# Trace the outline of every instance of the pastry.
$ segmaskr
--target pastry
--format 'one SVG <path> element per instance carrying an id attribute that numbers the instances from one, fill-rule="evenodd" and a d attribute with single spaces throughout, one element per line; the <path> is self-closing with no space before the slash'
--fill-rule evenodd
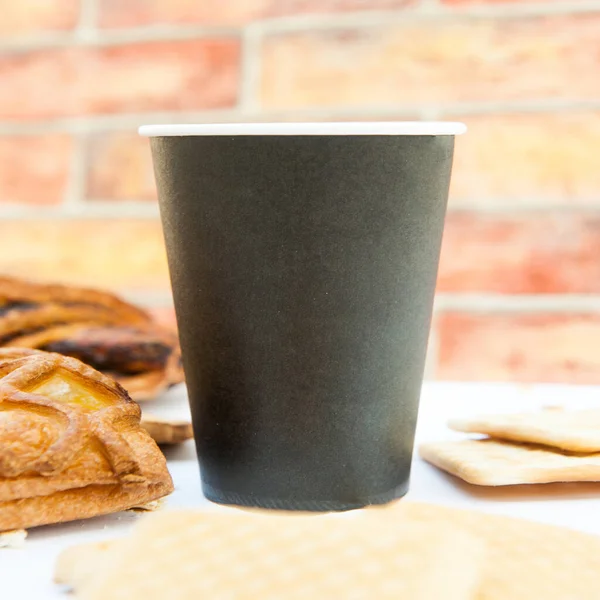
<path id="1" fill-rule="evenodd" d="M 169 494 L 173 488 L 164 457 L 152 439 L 140 425 L 140 408 L 115 381 L 77 360 L 54 353 L 12 348 L 0 350 L 0 531 L 24 529 L 36 526 L 90 517 L 126 509 L 145 504 Z"/>
<path id="2" fill-rule="evenodd" d="M 177 334 L 156 324 L 148 313 L 106 292 L 59 285 L 42 285 L 5 277 L 0 279 L 0 346 L 39 349 L 74 357 L 111 376 L 122 384 L 134 399 L 141 400 L 154 397 L 169 387 L 184 380 Z"/>
<path id="3" fill-rule="evenodd" d="M 11 277 L 0 277 L 0 310 L 32 308 L 46 304 L 57 304 L 67 306 L 87 305 L 100 310 L 105 310 L 115 315 L 119 315 L 122 322 L 132 324 L 149 322 L 149 316 L 142 310 L 107 292 L 71 286 L 52 284 L 39 284 Z"/>
<path id="4" fill-rule="evenodd" d="M 193 437 L 192 424 L 188 422 L 169 419 L 164 419 L 145 413 L 142 418 L 141 425 L 159 445 L 171 445 L 181 443 Z"/>

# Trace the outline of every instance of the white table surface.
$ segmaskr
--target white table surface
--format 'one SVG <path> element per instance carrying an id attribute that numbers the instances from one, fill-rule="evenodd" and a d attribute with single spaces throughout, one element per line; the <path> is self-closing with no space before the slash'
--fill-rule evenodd
<path id="1" fill-rule="evenodd" d="M 415 456 L 408 499 L 477 509 L 562 525 L 600 535 L 600 484 L 555 484 L 539 486 L 515 486 L 494 489 L 470 486 L 444 474 Z M 445 425 L 448 418 L 485 412 L 512 412 L 539 408 L 545 405 L 563 405 L 569 408 L 600 407 L 600 388 L 555 386 L 520 386 L 500 384 L 472 384 L 426 383 L 423 390 L 416 442 L 446 439 L 461 435 L 449 431 Z M 0 549 L 0 598 L 10 600 L 33 599 L 38 600 L 55 599 L 69 600 L 64 590 L 52 583 L 53 566 L 58 553 L 64 548 L 74 544 L 116 537 L 125 534 L 141 513 L 124 512 L 113 515 L 59 525 L 47 526 L 31 530 L 23 547 L 18 549 Z M 166 507 L 202 507 L 206 509 L 219 509 L 202 498 L 193 441 L 167 451 L 169 467 L 175 483 L 175 491 L 166 502 Z M 143 404 L 146 411 L 162 416 L 185 417 L 189 415 L 184 388 L 178 388 L 159 400 Z"/>

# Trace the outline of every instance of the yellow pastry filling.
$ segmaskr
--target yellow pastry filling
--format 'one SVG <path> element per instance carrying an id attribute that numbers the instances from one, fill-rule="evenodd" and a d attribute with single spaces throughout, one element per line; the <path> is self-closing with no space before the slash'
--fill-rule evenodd
<path id="1" fill-rule="evenodd" d="M 30 389 L 31 392 L 39 394 L 69 405 L 77 406 L 89 411 L 94 411 L 105 407 L 114 404 L 112 400 L 99 394 L 93 394 L 87 387 L 68 377 L 60 373 L 53 375 L 36 386 Z"/>

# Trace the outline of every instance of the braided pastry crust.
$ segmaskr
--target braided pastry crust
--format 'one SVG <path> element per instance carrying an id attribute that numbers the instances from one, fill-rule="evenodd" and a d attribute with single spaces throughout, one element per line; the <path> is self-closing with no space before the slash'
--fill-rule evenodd
<path id="1" fill-rule="evenodd" d="M 114 512 L 149 502 L 171 493 L 173 486 L 164 457 L 154 442 L 140 425 L 140 408 L 115 381 L 77 360 L 57 354 L 24 349 L 0 349 L 0 531 L 25 528 Z"/>

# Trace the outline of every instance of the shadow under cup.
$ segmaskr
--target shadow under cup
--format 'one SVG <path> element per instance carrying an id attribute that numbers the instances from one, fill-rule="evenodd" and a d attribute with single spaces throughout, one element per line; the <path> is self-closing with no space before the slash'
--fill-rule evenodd
<path id="1" fill-rule="evenodd" d="M 344 510 L 388 502 L 407 493 L 418 408 L 448 192 L 455 135 L 465 130 L 457 123 L 311 124 L 148 126 L 139 131 L 150 139 L 204 494 L 217 503 L 291 510 Z"/>

